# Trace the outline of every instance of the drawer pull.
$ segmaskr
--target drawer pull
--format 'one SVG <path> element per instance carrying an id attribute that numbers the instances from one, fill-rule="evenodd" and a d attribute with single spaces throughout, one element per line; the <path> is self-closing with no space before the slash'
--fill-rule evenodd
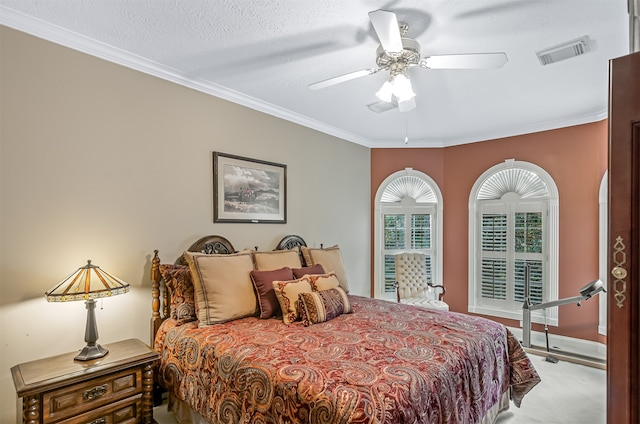
<path id="1" fill-rule="evenodd" d="M 108 390 L 108 386 L 109 385 L 105 384 L 103 385 L 94 387 L 94 388 L 87 390 L 83 392 L 83 400 L 86 401 L 91 401 L 99 398 L 104 395 L 107 391 Z M 97 423 L 95 424 L 99 424 L 101 423 Z"/>
<path id="2" fill-rule="evenodd" d="M 107 421 L 106 417 L 103 417 L 96 419 L 92 421 L 89 423 L 87 424 L 107 424 Z"/>

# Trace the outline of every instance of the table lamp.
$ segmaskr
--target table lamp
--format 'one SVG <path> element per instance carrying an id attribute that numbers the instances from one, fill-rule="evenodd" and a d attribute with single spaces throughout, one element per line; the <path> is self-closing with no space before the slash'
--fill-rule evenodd
<path id="1" fill-rule="evenodd" d="M 85 361 L 100 358 L 107 354 L 108 350 L 97 344 L 98 333 L 95 315 L 95 299 L 108 297 L 128 292 L 130 285 L 125 282 L 94 265 L 88 260 L 86 265 L 78 269 L 44 294 L 48 302 L 64 302 L 81 300 L 85 301 L 87 312 L 86 330 L 84 339 L 87 344 L 74 359 L 81 361 Z"/>

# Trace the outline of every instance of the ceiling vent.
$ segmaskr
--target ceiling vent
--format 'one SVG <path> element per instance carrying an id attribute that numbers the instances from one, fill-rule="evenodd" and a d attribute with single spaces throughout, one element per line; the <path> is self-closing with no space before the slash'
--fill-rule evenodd
<path id="1" fill-rule="evenodd" d="M 398 106 L 396 102 L 395 101 L 389 102 L 380 101 L 378 102 L 372 103 L 367 105 L 368 108 L 372 111 L 376 113 L 380 113 L 397 108 Z"/>
<path id="2" fill-rule="evenodd" d="M 585 36 L 578 39 L 545 49 L 536 53 L 540 62 L 543 66 L 582 55 L 590 51 L 589 37 Z"/>

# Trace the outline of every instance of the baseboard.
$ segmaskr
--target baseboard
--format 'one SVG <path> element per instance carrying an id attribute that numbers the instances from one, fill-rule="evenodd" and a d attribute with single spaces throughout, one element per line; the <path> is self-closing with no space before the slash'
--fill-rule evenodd
<path id="1" fill-rule="evenodd" d="M 559 335 L 549 334 L 549 340 L 550 352 L 546 353 L 546 341 L 544 332 L 531 331 L 531 348 L 525 348 L 530 353 L 544 355 L 550 354 L 569 361 L 604 369 L 606 368 L 606 345 L 596 342 Z M 522 328 L 508 328 L 519 340 L 522 340 Z"/>

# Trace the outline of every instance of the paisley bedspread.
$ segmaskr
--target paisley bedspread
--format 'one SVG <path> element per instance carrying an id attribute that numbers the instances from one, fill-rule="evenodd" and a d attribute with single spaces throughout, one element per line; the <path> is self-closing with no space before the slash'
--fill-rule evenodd
<path id="1" fill-rule="evenodd" d="M 200 328 L 194 322 L 177 326 L 167 319 L 157 334 L 155 348 L 161 355 L 158 377 L 160 383 L 212 423 L 256 422 L 261 423 L 479 423 L 508 388 L 515 404 L 519 406 L 523 396 L 541 380 L 518 342 L 503 325 L 483 318 L 451 312 L 433 311 L 365 297 L 349 296 L 354 312 L 336 317 L 330 321 L 305 327 L 299 322 L 287 326 L 279 319 L 246 318 L 222 324 Z"/>

